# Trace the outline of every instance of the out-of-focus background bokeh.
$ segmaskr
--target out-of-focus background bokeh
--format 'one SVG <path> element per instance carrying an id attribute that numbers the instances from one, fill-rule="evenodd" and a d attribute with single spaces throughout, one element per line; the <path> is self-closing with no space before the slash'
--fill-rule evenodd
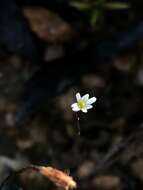
<path id="1" fill-rule="evenodd" d="M 64 171 L 70 171 L 70 175 L 77 181 L 78 189 L 85 190 L 135 190 L 143 189 L 143 59 L 142 55 L 143 51 L 143 4 L 141 0 L 134 0 L 122 1 L 116 0 L 112 1 L 104 0 L 38 0 L 6 0 L 0 3 L 0 183 L 12 172 L 31 164 L 52 166 L 60 169 Z M 16 190 L 20 189 L 29 190 L 33 190 L 59 189 L 54 184 L 39 174 L 31 172 L 25 172 L 24 174 L 10 180 L 8 182 L 2 190 Z M 71 104 L 76 101 L 75 95 L 79 91 L 82 95 L 89 93 L 91 97 L 93 96 L 97 97 L 97 101 L 94 106 L 87 114 L 81 113 L 77 114 L 80 119 L 78 122 L 77 116 L 71 109 Z"/>

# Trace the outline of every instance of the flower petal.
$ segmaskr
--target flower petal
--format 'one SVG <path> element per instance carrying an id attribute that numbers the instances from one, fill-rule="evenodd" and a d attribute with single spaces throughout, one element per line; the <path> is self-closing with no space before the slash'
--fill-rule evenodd
<path id="1" fill-rule="evenodd" d="M 76 103 L 74 103 L 70 106 L 73 107 L 74 107 L 78 104 Z"/>
<path id="2" fill-rule="evenodd" d="M 93 98 L 88 99 L 87 104 L 94 104 L 92 103 L 96 102 L 96 97 L 91 97 Z"/>
<path id="3" fill-rule="evenodd" d="M 87 101 L 89 97 L 89 94 L 87 94 L 83 96 L 82 99 L 82 100 Z"/>
<path id="4" fill-rule="evenodd" d="M 80 93 L 76 93 L 76 98 L 78 102 L 81 98 L 81 97 Z"/>
<path id="5" fill-rule="evenodd" d="M 75 103 L 71 105 L 72 109 L 72 110 L 76 112 L 80 110 L 80 109 L 77 104 L 78 103 Z"/>
<path id="6" fill-rule="evenodd" d="M 87 109 L 86 108 L 82 108 L 81 111 L 85 113 L 87 113 Z"/>
<path id="7" fill-rule="evenodd" d="M 88 105 L 87 104 L 86 109 L 92 109 L 94 107 L 92 105 Z"/>

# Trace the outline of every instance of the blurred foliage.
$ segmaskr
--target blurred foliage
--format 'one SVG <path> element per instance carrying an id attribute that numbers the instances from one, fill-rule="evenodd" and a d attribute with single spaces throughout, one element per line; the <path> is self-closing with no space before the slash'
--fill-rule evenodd
<path id="1" fill-rule="evenodd" d="M 109 10 L 114 10 L 129 9 L 131 7 L 130 3 L 115 1 L 110 1 L 110 2 L 106 0 L 83 0 L 85 1 L 79 0 L 70 0 L 70 5 L 71 5 L 76 8 L 80 10 L 80 11 L 84 11 L 87 15 L 89 19 L 89 24 L 90 22 L 91 27 L 95 27 L 98 21 L 102 20 L 103 19 L 103 15 L 104 11 Z"/>

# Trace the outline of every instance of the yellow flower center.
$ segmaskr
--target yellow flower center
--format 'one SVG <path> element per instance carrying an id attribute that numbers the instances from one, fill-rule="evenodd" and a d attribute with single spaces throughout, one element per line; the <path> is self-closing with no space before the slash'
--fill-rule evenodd
<path id="1" fill-rule="evenodd" d="M 80 109 L 85 108 L 86 104 L 84 100 L 80 99 L 82 100 L 80 100 L 77 102 L 78 106 Z"/>

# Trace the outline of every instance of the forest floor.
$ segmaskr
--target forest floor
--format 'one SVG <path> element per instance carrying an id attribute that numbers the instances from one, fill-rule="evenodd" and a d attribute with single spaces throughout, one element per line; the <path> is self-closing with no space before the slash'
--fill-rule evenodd
<path id="1" fill-rule="evenodd" d="M 19 57 L 15 56 L 0 59 L 0 182 L 2 182 L 9 173 L 30 164 L 53 166 L 64 171 L 70 171 L 70 175 L 77 181 L 78 189 L 125 190 L 143 189 L 143 147 L 142 134 L 143 92 L 143 61 L 141 53 L 141 49 L 139 54 L 129 54 L 116 59 L 110 64 L 100 64 L 96 66 L 97 71 L 95 73 L 83 76 L 80 85 L 76 85 L 63 95 L 52 99 L 46 108 L 37 113 L 36 116 L 31 118 L 29 122 L 20 126 L 16 126 L 14 122 L 14 117 L 20 97 L 21 91 L 23 90 L 25 81 L 29 78 L 32 72 L 27 63 L 23 62 Z M 17 189 L 14 186 L 20 182 L 24 189 L 28 190 L 49 189 L 56 189 L 56 187 L 45 178 L 35 173 L 27 172 L 17 179 L 13 179 L 5 189 Z M 70 106 L 75 100 L 75 92 L 80 92 L 83 94 L 88 93 L 92 96 L 96 96 L 97 100 L 93 109 L 87 114 L 79 113 L 79 123 L 76 116 L 72 111 Z M 51 53 L 47 54 L 49 59 L 56 56 L 61 56 L 62 48 L 55 45 L 51 48 Z M 61 32 L 61 37 L 66 30 L 66 26 L 56 24 L 55 20 L 53 26 L 58 28 Z M 43 38 L 47 38 L 47 28 L 45 32 L 39 32 Z M 57 31 L 54 27 L 52 35 Z M 48 29 L 53 24 L 49 24 Z M 52 51 L 53 47 L 57 50 Z M 50 37 L 47 41 L 53 38 Z"/>

